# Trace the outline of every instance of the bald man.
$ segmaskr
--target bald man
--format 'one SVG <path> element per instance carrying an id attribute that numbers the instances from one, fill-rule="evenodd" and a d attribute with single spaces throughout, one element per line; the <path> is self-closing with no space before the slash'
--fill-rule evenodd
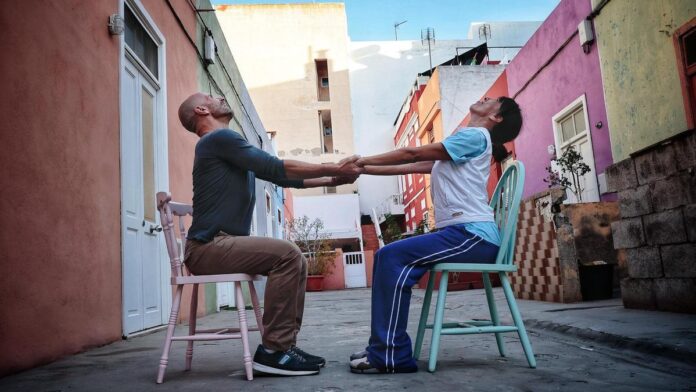
<path id="1" fill-rule="evenodd" d="M 293 160 L 281 160 L 250 144 L 240 134 L 229 129 L 228 125 L 233 116 L 231 108 L 224 99 L 198 93 L 186 99 L 181 105 L 178 112 L 181 125 L 201 138 L 196 145 L 193 172 L 193 221 L 187 236 L 185 264 L 194 275 L 239 273 L 258 274 L 269 276 L 266 285 L 262 343 L 255 352 L 253 366 L 256 371 L 286 376 L 316 374 L 325 363 L 324 358 L 306 353 L 295 345 L 303 317 L 307 262 L 297 245 L 289 241 L 270 238 L 249 236 L 252 216 L 255 203 L 255 181 L 257 177 L 284 187 L 302 188 L 340 185 L 354 182 L 362 170 L 354 164 L 358 157 L 347 158 L 337 164 L 311 164 Z"/>

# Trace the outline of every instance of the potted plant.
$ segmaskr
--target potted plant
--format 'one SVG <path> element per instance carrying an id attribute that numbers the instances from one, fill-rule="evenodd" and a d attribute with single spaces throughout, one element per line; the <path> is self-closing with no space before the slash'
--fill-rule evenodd
<path id="1" fill-rule="evenodd" d="M 551 160 L 551 165 L 546 167 L 548 175 L 543 181 L 549 184 L 549 188 L 559 186 L 565 190 L 570 190 L 576 198 L 577 202 L 582 202 L 582 192 L 585 190 L 580 179 L 592 169 L 584 162 L 581 154 L 577 152 L 573 146 L 568 146 L 560 157 Z"/>
<path id="2" fill-rule="evenodd" d="M 321 219 L 317 218 L 311 222 L 307 216 L 303 216 L 288 222 L 288 231 L 289 237 L 301 250 L 307 259 L 308 263 L 307 291 L 319 291 L 323 290 L 323 282 L 326 275 L 330 274 L 334 266 L 335 253 L 331 248 L 331 244 L 328 234 L 322 232 L 324 225 Z"/>

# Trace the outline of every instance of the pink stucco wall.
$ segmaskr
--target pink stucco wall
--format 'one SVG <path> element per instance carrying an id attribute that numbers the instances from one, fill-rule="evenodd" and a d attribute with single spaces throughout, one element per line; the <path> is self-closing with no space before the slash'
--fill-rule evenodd
<path id="1" fill-rule="evenodd" d="M 4 152 L 0 156 L 2 195 L 0 199 L 0 244 L 3 272 L 0 276 L 0 376 L 49 362 L 66 355 L 122 339 L 122 276 L 120 210 L 119 38 L 107 34 L 106 18 L 119 10 L 119 1 L 64 0 L 57 2 L 21 1 L 0 9 L 0 49 L 4 55 L 0 65 L 0 81 L 4 95 L 0 103 L 3 125 L 0 140 Z M 177 109 L 180 101 L 199 88 L 197 57 L 165 2 L 147 1 L 144 6 L 166 39 L 170 188 L 177 200 L 191 200 L 191 170 L 196 137 L 182 129 L 178 122 Z M 195 36 L 196 17 L 186 0 L 177 0 L 172 2 L 188 31 Z M 181 314 L 188 316 L 188 302 L 185 298 Z M 199 309 L 204 310 L 205 296 L 202 288 Z"/>
<path id="2" fill-rule="evenodd" d="M 524 197 L 537 193 L 547 188 L 547 184 L 542 181 L 547 175 L 545 168 L 550 163 L 546 146 L 554 144 L 552 117 L 576 99 L 584 94 L 587 102 L 587 110 L 594 154 L 596 173 L 601 174 L 612 161 L 608 127 L 597 46 L 593 45 L 588 54 L 584 53 L 576 35 L 516 98 L 523 111 L 524 124 L 522 130 L 515 143 L 517 157 L 525 164 L 527 171 Z M 509 93 L 514 97 L 536 72 L 548 61 L 567 39 L 577 31 L 577 26 L 591 11 L 590 0 L 562 0 L 559 4 L 507 67 Z M 596 128 L 595 124 L 601 121 L 603 125 L 600 130 Z"/>

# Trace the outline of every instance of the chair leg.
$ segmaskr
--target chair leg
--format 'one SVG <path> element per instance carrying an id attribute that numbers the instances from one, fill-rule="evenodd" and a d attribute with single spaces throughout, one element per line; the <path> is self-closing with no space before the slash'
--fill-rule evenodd
<path id="1" fill-rule="evenodd" d="M 239 318 L 240 332 L 242 337 L 243 351 L 243 356 L 247 380 L 253 380 L 252 358 L 250 353 L 248 337 L 248 331 L 246 314 L 245 303 L 242 290 L 241 283 L 237 281 L 238 282 L 234 282 L 236 292 L 235 295 L 235 300 Z"/>
<path id="2" fill-rule="evenodd" d="M 173 334 L 176 326 L 182 293 L 183 285 L 178 285 L 175 294 L 172 305 L 166 337 L 162 356 L 160 360 L 159 368 L 156 382 L 160 385 L 163 381 L 164 375 L 168 362 L 168 358 L 171 346 Z"/>
<path id="3" fill-rule="evenodd" d="M 518 309 L 514 295 L 506 273 L 504 272 L 499 272 L 500 278 L 513 320 L 518 330 L 518 334 L 526 356 L 528 363 L 531 368 L 536 368 L 536 362 L 531 345 L 522 318 Z"/>
<path id="4" fill-rule="evenodd" d="M 192 290 L 189 319 L 189 335 L 191 336 L 195 335 L 196 331 L 197 312 L 198 296 L 198 284 L 194 284 Z M 191 368 L 194 341 L 190 340 L 187 345 L 186 356 L 186 361 L 185 370 L 189 371 Z"/>
<path id="5" fill-rule="evenodd" d="M 257 323 L 257 327 L 262 337 L 264 332 L 262 320 L 262 314 L 257 293 L 253 281 L 248 282 L 251 299 L 252 305 Z"/>
<path id="6" fill-rule="evenodd" d="M 442 271 L 437 301 L 431 341 L 430 355 L 429 359 L 428 368 L 429 372 L 434 372 L 436 368 L 437 359 L 441 334 L 444 312 L 448 282 L 448 271 Z"/>
<path id="7" fill-rule="evenodd" d="M 500 326 L 499 319 L 497 309 L 494 296 L 492 291 L 492 287 L 489 275 L 486 271 L 483 274 L 483 279 L 491 320 L 495 326 Z M 496 342 L 501 356 L 505 358 L 505 350 L 504 345 L 503 338 L 501 333 L 495 333 Z"/>
<path id="8" fill-rule="evenodd" d="M 413 356 L 415 360 L 418 360 L 420 356 L 428 317 L 435 277 L 435 272 L 430 270 L 429 277 L 427 287 L 425 293 L 416 339 L 414 346 L 414 354 Z"/>

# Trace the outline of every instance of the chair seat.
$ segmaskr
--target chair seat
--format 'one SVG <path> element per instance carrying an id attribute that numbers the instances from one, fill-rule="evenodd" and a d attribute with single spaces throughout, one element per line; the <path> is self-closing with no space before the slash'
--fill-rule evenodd
<path id="1" fill-rule="evenodd" d="M 432 267 L 430 271 L 442 271 L 465 272 L 513 272 L 517 271 L 516 265 L 510 264 L 489 264 L 467 263 L 441 263 Z"/>
<path id="2" fill-rule="evenodd" d="M 172 277 L 171 281 L 171 285 L 192 284 L 208 283 L 219 282 L 251 281 L 257 281 L 262 279 L 262 275 L 238 274 L 218 274 L 216 275 L 193 275 Z"/>

